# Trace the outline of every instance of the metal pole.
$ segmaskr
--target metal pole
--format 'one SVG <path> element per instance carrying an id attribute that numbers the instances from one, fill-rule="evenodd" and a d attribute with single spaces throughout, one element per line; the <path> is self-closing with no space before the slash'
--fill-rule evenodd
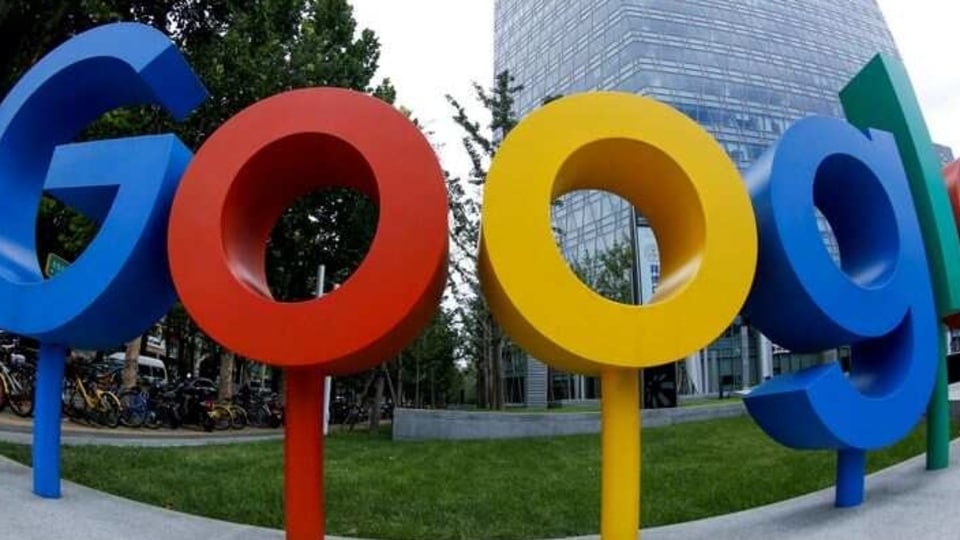
<path id="1" fill-rule="evenodd" d="M 66 348 L 60 345 L 41 342 L 40 347 L 36 383 L 32 456 L 33 472 L 33 489 L 35 494 L 43 498 L 59 498 L 61 494 L 60 471 L 61 405 L 66 356 Z"/>
<path id="2" fill-rule="evenodd" d="M 330 376 L 324 376 L 323 421 L 323 434 L 326 435 L 329 433 L 330 405 L 330 397 L 332 384 L 332 380 Z M 316 297 L 320 298 L 324 295 L 325 279 L 325 265 L 321 264 L 318 268 L 316 293 Z"/>
<path id="3" fill-rule="evenodd" d="M 291 540 L 324 538 L 323 501 L 323 457 L 324 438 L 321 434 L 321 417 L 326 417 L 321 408 L 325 398 L 322 394 L 322 370 L 315 367 L 288 369 L 285 378 L 287 400 L 285 438 L 284 443 L 285 503 L 287 538 Z"/>
<path id="4" fill-rule="evenodd" d="M 643 302 L 642 293 L 641 270 L 640 266 L 641 256 L 639 242 L 639 237 L 637 231 L 641 218 L 638 214 L 635 207 L 630 202 L 630 237 L 633 251 L 631 275 L 632 295 L 632 300 L 634 305 L 641 305 Z M 643 388 L 645 372 L 645 369 L 640 369 L 638 393 Z M 644 406 L 640 401 L 639 406 Z"/>
<path id="5" fill-rule="evenodd" d="M 601 470 L 601 538 L 611 540 L 636 539 L 639 530 L 641 461 L 641 434 L 640 393 L 636 369 L 610 368 L 602 371 L 601 454 L 602 465 Z"/>
<path id="6" fill-rule="evenodd" d="M 709 367 L 708 348 L 704 348 L 699 351 L 699 360 L 701 368 L 700 373 L 699 384 L 700 394 L 707 394 L 710 392 L 709 385 Z"/>
<path id="7" fill-rule="evenodd" d="M 772 363 L 772 344 L 769 339 L 758 331 L 757 336 L 757 347 L 760 366 L 760 383 L 772 377 L 773 368 Z"/>
<path id="8" fill-rule="evenodd" d="M 927 410 L 927 445 L 926 466 L 927 470 L 937 470 L 949 467 L 950 433 L 950 422 L 949 391 L 947 381 L 947 358 L 950 352 L 949 341 L 949 332 L 945 326 L 941 326 L 941 330 L 947 334 L 940 341 L 938 361 L 938 374 L 935 380 L 934 389 Z"/>
<path id="9" fill-rule="evenodd" d="M 641 258 L 639 242 L 639 238 L 637 232 L 638 227 L 642 219 L 637 213 L 635 208 L 631 204 L 630 213 L 630 236 L 633 252 L 631 279 L 632 291 L 632 300 L 635 305 L 639 305 L 643 303 L 642 293 L 641 270 L 640 266 Z"/>
<path id="10" fill-rule="evenodd" d="M 742 390 L 747 390 L 750 388 L 749 373 L 750 369 L 749 358 L 749 328 L 746 323 L 741 320 L 740 334 L 741 340 L 741 386 Z"/>

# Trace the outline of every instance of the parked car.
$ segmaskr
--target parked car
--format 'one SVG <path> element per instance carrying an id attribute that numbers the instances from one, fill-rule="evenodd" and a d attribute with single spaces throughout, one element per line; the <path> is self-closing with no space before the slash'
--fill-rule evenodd
<path id="1" fill-rule="evenodd" d="M 138 379 L 151 385 L 159 384 L 163 385 L 167 384 L 169 380 L 165 364 L 161 359 L 143 355 L 138 356 Z M 108 357 L 108 361 L 115 366 L 122 367 L 125 362 L 125 354 L 122 352 L 112 354 Z"/>

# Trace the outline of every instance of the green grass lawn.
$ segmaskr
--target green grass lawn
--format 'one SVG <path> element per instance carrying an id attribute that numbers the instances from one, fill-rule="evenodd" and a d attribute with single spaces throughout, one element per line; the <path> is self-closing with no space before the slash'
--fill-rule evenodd
<path id="1" fill-rule="evenodd" d="M 599 529 L 599 443 L 597 436 L 574 436 L 545 439 L 455 442 L 394 442 L 383 436 L 341 432 L 327 440 L 326 485 L 328 533 L 386 539 L 531 539 L 596 533 Z M 645 527 L 695 519 L 753 507 L 832 485 L 834 458 L 832 453 L 789 451 L 770 440 L 746 417 L 649 429 L 643 432 L 642 522 Z M 170 449 L 140 449 L 105 447 L 63 447 L 63 475 L 68 479 L 115 494 L 172 509 L 233 521 L 282 528 L 282 443 L 268 442 L 226 446 Z M 924 449 L 924 426 L 890 449 L 870 454 L 868 465 L 872 472 L 919 453 Z M 0 444 L 0 453 L 28 464 L 29 447 Z"/>

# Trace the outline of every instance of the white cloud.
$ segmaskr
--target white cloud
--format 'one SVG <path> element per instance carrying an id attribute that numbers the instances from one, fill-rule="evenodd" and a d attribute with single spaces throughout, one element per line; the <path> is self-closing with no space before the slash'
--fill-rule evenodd
<path id="1" fill-rule="evenodd" d="M 451 119 L 452 111 L 444 96 L 449 94 L 465 105 L 474 120 L 483 123 L 489 120 L 473 99 L 473 81 L 489 87 L 493 78 L 493 0 L 351 0 L 358 26 L 369 28 L 377 34 L 381 44 L 381 53 L 379 77 L 389 77 L 397 89 L 397 104 L 407 107 L 433 133 L 432 142 L 445 145 L 440 151 L 442 165 L 454 174 L 465 175 L 469 172 L 469 160 L 460 145 L 461 132 Z"/>
<path id="2" fill-rule="evenodd" d="M 956 49 L 955 35 L 957 24 L 960 20 L 960 4 L 952 0 L 877 0 L 893 34 L 916 91 L 934 141 L 951 146 L 956 154 L 960 154 L 960 71 L 955 67 Z"/>

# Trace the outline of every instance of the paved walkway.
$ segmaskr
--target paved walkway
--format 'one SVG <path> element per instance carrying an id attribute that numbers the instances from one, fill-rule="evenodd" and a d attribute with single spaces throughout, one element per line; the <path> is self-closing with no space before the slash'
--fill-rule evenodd
<path id="1" fill-rule="evenodd" d="M 121 427 L 113 429 L 76 423 L 66 420 L 62 423 L 61 441 L 63 445 L 89 445 L 158 447 L 195 446 L 276 440 L 283 439 L 283 429 L 246 428 L 242 430 L 232 430 L 207 433 L 197 429 L 186 428 L 175 430 L 130 429 Z M 17 417 L 8 413 L 1 413 L 0 418 L 0 441 L 21 444 L 32 444 L 32 419 Z"/>
<path id="2" fill-rule="evenodd" d="M 847 540 L 863 538 L 873 540 L 896 539 L 935 540 L 960 538 L 960 513 L 949 511 L 960 498 L 960 441 L 952 444 L 952 468 L 931 473 L 924 470 L 924 457 L 920 456 L 871 476 L 867 483 L 867 502 L 856 509 L 833 509 L 833 490 L 829 489 L 780 503 L 725 516 L 643 531 L 643 540 L 691 540 L 707 538 L 711 540 Z M 64 538 L 88 538 L 100 540 L 194 540 L 279 540 L 284 537 L 281 531 L 244 526 L 187 515 L 126 500 L 64 481 L 64 497 L 59 500 L 43 500 L 31 495 L 31 470 L 0 456 L 0 521 L 4 537 L 22 540 L 44 540 Z M 597 540 L 596 535 L 575 540 Z"/>
<path id="3" fill-rule="evenodd" d="M 58 500 L 43 500 L 31 494 L 32 476 L 30 469 L 0 457 L 0 525 L 3 537 L 20 540 L 45 540 L 75 538 L 85 538 L 101 540 L 125 540 L 129 539 L 148 540 L 282 540 L 283 534 L 279 531 L 238 525 L 177 513 L 112 496 L 67 482 L 63 485 L 63 497 Z"/>
<path id="4" fill-rule="evenodd" d="M 951 467 L 941 471 L 925 471 L 925 456 L 919 456 L 867 477 L 865 504 L 855 508 L 839 509 L 833 507 L 833 488 L 774 504 L 724 516 L 653 529 L 644 532 L 643 540 L 689 540 L 705 538 L 712 540 L 838 540 L 863 539 L 954 540 L 960 538 L 960 513 L 953 511 L 953 501 L 960 500 L 960 441 L 951 444 Z"/>

